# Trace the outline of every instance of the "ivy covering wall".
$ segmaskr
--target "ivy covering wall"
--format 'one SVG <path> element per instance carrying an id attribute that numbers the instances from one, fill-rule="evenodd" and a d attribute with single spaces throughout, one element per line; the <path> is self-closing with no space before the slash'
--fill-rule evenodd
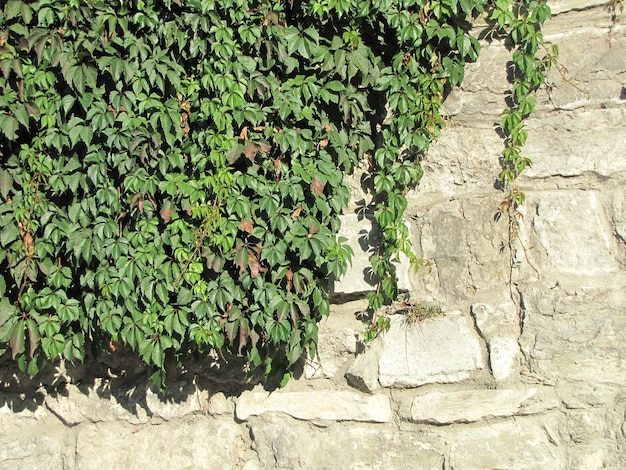
<path id="1" fill-rule="evenodd" d="M 392 261 L 403 251 L 417 267 L 402 217 L 407 204 L 404 194 L 421 179 L 420 159 L 444 123 L 439 109 L 447 93 L 462 82 L 465 62 L 477 60 L 480 45 L 470 31 L 477 16 L 489 18 L 491 36 L 508 35 L 514 56 L 516 87 L 503 127 L 508 140 L 502 181 L 508 185 L 528 163 L 519 153 L 526 135 L 522 123 L 535 106 L 529 94 L 544 82 L 542 72 L 551 60 L 537 59 L 541 24 L 550 15 L 546 3 L 473 0 L 348 0 L 282 1 L 249 0 L 0 1 L 0 352 L 7 351 L 32 375 L 49 359 L 83 360 L 88 347 L 103 350 L 120 343 L 136 351 L 155 371 L 155 380 L 162 380 L 166 362 L 216 350 L 240 354 L 283 383 L 306 349 L 315 354 L 318 321 L 329 314 L 328 279 L 345 273 L 352 251 L 337 235 L 350 192 L 342 177 L 364 161 L 375 193 L 371 205 L 381 237 L 370 263 L 379 287 L 368 296 L 373 310 L 398 296 Z"/>

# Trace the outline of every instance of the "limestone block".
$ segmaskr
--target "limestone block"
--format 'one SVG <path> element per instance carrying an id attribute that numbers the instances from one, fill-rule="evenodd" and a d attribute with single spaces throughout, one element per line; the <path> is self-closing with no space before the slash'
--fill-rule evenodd
<path id="1" fill-rule="evenodd" d="M 74 426 L 84 422 L 110 422 L 121 420 L 135 424 L 146 422 L 150 419 L 145 410 L 137 403 L 127 403 L 125 407 L 115 396 L 108 394 L 99 394 L 95 389 L 91 389 L 85 394 L 76 386 L 68 383 L 64 393 L 48 394 L 45 399 L 45 406 L 67 426 Z"/>
<path id="2" fill-rule="evenodd" d="M 148 409 L 152 415 L 165 420 L 170 420 L 180 418 L 187 415 L 205 412 L 203 406 L 208 401 L 208 393 L 205 391 L 201 391 L 192 383 L 175 383 L 169 384 L 165 395 L 161 395 L 152 388 L 148 388 L 146 392 L 146 404 Z"/>
<path id="3" fill-rule="evenodd" d="M 485 367 L 479 337 L 466 318 L 461 313 L 437 318 L 415 325 L 407 324 L 404 318 L 399 315 L 391 317 L 391 328 L 383 337 L 383 350 L 379 363 L 379 382 L 384 387 L 415 387 L 430 383 L 445 383 L 458 382 L 469 377 L 472 372 Z"/>
<path id="4" fill-rule="evenodd" d="M 245 392 L 238 399 L 236 405 L 236 418 L 244 422 L 251 416 L 257 416 L 272 412 L 281 412 L 298 419 L 307 420 L 356 421 L 385 423 L 383 422 L 391 422 L 393 418 L 390 400 L 386 395 L 370 395 L 349 391 L 317 391 L 299 392 L 283 391 L 279 390 L 274 392 L 257 392 L 253 391 Z"/>
<path id="5" fill-rule="evenodd" d="M 164 425 L 122 426 L 117 423 L 104 423 L 87 427 L 77 434 L 76 449 L 76 468 L 81 470 L 122 469 L 150 470 L 155 469 L 217 469 L 232 470 L 241 468 L 241 462 L 245 455 L 245 428 L 234 423 L 202 418 L 192 421 L 186 420 L 172 421 Z"/>
<path id="6" fill-rule="evenodd" d="M 450 451 L 450 468 L 456 470 L 470 470 L 501 469 L 516 470 L 539 469 L 564 470 L 566 466 L 564 460 L 556 446 L 552 442 L 541 424 L 527 419 L 486 424 L 481 426 L 459 428 L 450 438 L 452 444 Z"/>
<path id="7" fill-rule="evenodd" d="M 607 109 L 605 110 L 592 110 L 576 113 L 574 120 L 571 112 L 554 115 L 538 116 L 529 125 L 529 138 L 524 150 L 532 160 L 534 164 L 523 172 L 523 180 L 529 181 L 558 176 L 567 177 L 581 176 L 595 174 L 602 177 L 613 176 L 619 177 L 626 169 L 626 158 L 606 158 L 611 155 L 621 155 L 623 151 L 623 136 L 626 113 L 625 109 Z"/>
<path id="8" fill-rule="evenodd" d="M 212 395 L 209 399 L 207 405 L 207 412 L 212 415 L 227 415 L 234 416 L 235 406 L 233 400 L 225 396 L 225 394 L 221 392 Z"/>
<path id="9" fill-rule="evenodd" d="M 539 245 L 547 258 L 542 264 L 549 270 L 567 273 L 585 275 L 618 271 L 619 267 L 615 257 L 616 250 L 613 239 L 613 229 L 607 220 L 605 209 L 596 192 L 572 192 L 560 191 L 562 192 L 543 193 L 530 223 L 532 230 L 530 237 L 534 244 Z M 527 230 L 527 223 L 522 223 L 522 230 Z M 532 249 L 528 256 L 537 256 Z"/>
<path id="10" fill-rule="evenodd" d="M 606 3 L 602 0 L 550 0 L 548 3 L 551 9 L 553 15 L 558 15 L 558 14 L 573 10 L 581 10 L 594 7 L 599 6 L 605 7 Z"/>
<path id="11" fill-rule="evenodd" d="M 332 329 L 322 328 L 319 334 L 318 340 L 317 351 L 315 358 L 308 356 L 305 365 L 305 376 L 308 379 L 323 378 L 332 378 L 344 366 L 346 362 L 352 359 L 357 349 L 357 333 L 351 328 Z"/>
<path id="12" fill-rule="evenodd" d="M 613 223 L 615 228 L 616 234 L 620 237 L 622 241 L 626 243 L 626 189 L 618 188 L 613 195 L 612 208 Z"/>
<path id="13" fill-rule="evenodd" d="M 517 368 L 519 358 L 520 348 L 518 341 L 516 337 L 497 337 L 491 339 L 488 344 L 489 357 L 489 361 L 492 374 L 496 380 L 501 381 L 510 377 Z"/>
<path id="14" fill-rule="evenodd" d="M 447 392 L 441 391 L 430 392 L 413 398 L 410 410 L 410 419 L 418 423 L 443 424 L 476 422 L 486 418 L 512 416 L 518 414 L 523 404 L 536 394 L 536 389 L 532 388 L 525 390 L 506 389 L 502 390 L 472 390 Z"/>
<path id="15" fill-rule="evenodd" d="M 66 468 L 64 464 L 68 460 L 67 457 L 73 453 L 73 449 L 67 449 L 62 439 L 58 439 L 58 436 L 35 436 L 21 435 L 14 430 L 9 439 L 0 438 L 0 467 L 4 470 L 24 470 L 35 469 L 50 470 Z"/>
<path id="16" fill-rule="evenodd" d="M 363 353 L 358 355 L 354 362 L 347 371 L 345 375 L 348 382 L 352 387 L 367 393 L 372 393 L 381 388 L 378 379 L 378 368 L 380 359 L 383 349 L 382 339 L 379 337 L 372 342 Z"/>
<path id="17" fill-rule="evenodd" d="M 495 379 L 501 381 L 512 375 L 516 368 L 520 351 L 518 340 L 520 334 L 519 317 L 516 306 L 512 301 L 493 305 L 482 303 L 472 304 L 471 310 L 476 322 L 477 327 L 488 345 L 490 368 Z"/>
<path id="18" fill-rule="evenodd" d="M 438 441 L 414 432 L 400 432 L 395 425 L 356 423 L 352 423 L 348 426 L 333 423 L 327 427 L 322 428 L 281 415 L 270 415 L 261 419 L 255 418 L 248 423 L 253 441 L 253 445 L 259 457 L 261 468 L 268 469 L 278 468 L 316 470 L 343 469 L 376 469 L 380 470 L 397 469 L 441 470 L 444 466 L 444 450 L 437 447 Z"/>
<path id="19" fill-rule="evenodd" d="M 475 318 L 476 325 L 482 335 L 488 343 L 492 338 L 506 336 L 519 336 L 519 318 L 517 306 L 511 301 L 506 302 L 490 303 L 478 303 L 472 304 L 471 309 L 472 316 Z"/>
<path id="20" fill-rule="evenodd" d="M 343 214 L 341 218 L 341 227 L 338 236 L 347 238 L 350 245 L 354 251 L 354 256 L 345 275 L 340 280 L 333 280 L 329 290 L 334 293 L 354 293 L 372 291 L 377 281 L 372 278 L 369 259 L 377 242 L 377 233 L 372 214 L 361 217 L 356 214 Z M 400 264 L 396 264 L 398 280 L 398 285 L 401 290 L 406 290 L 410 288 L 409 276 L 410 268 L 407 261 L 401 258 Z"/>

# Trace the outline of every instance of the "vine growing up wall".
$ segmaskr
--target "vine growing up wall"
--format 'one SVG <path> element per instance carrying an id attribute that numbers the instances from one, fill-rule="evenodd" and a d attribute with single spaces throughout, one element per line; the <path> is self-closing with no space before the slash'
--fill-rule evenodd
<path id="1" fill-rule="evenodd" d="M 513 181 L 529 162 L 520 152 L 527 135 L 522 123 L 534 108 L 532 93 L 542 82 L 555 51 L 544 54 L 541 25 L 550 15 L 545 2 L 465 0 L 314 0 L 309 2 L 250 0 L 88 1 L 12 0 L 3 2 L 0 23 L 0 297 L 0 345 L 31 375 L 52 359 L 83 360 L 88 349 L 102 350 L 120 342 L 138 353 L 162 382 L 166 366 L 215 349 L 241 355 L 283 384 L 306 349 L 315 354 L 318 321 L 330 312 L 326 282 L 345 273 L 352 252 L 338 234 L 341 214 L 351 196 L 342 176 L 366 160 L 375 192 L 371 206 L 381 237 L 370 262 L 378 287 L 368 298 L 374 311 L 397 296 L 397 279 L 391 262 L 402 252 L 418 267 L 402 217 L 407 204 L 405 195 L 423 176 L 419 161 L 444 124 L 439 108 L 449 92 L 463 81 L 465 63 L 478 59 L 480 44 L 471 33 L 474 19 L 487 17 L 493 37 L 505 37 L 513 50 L 513 88 L 509 108 L 502 117 L 506 138 L 501 180 L 515 194 Z"/>

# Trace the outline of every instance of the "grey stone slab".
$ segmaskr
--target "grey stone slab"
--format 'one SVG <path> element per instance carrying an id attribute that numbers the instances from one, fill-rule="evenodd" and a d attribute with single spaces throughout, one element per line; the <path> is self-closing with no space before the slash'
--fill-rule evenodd
<path id="1" fill-rule="evenodd" d="M 220 421 L 210 418 L 199 418 L 192 420 L 181 420 L 169 422 L 165 425 L 120 426 L 119 423 L 103 423 L 87 427 L 77 434 L 76 468 L 81 470 L 122 469 L 225 469 L 240 469 L 246 455 L 246 428 L 231 421 Z"/>
<path id="2" fill-rule="evenodd" d="M 502 469 L 517 470 L 540 469 L 561 470 L 566 468 L 565 460 L 558 448 L 552 442 L 541 425 L 531 420 L 521 420 L 512 422 L 492 423 L 488 425 L 461 428 L 450 437 L 452 443 L 450 451 L 450 469 L 455 470 L 469 470 Z"/>
<path id="3" fill-rule="evenodd" d="M 513 416 L 519 413 L 522 405 L 538 392 L 535 388 L 524 390 L 511 389 L 503 390 L 471 390 L 446 392 L 442 391 L 434 391 L 413 398 L 410 410 L 412 421 L 420 423 L 441 424 L 476 422 L 487 418 Z"/>
<path id="4" fill-rule="evenodd" d="M 394 420 L 389 397 L 385 395 L 371 395 L 350 391 L 318 391 L 296 392 L 279 390 L 274 392 L 244 392 L 236 402 L 236 417 L 240 420 L 245 421 L 251 416 L 259 416 L 266 413 L 277 412 L 284 413 L 298 419 L 307 420 L 353 421 L 385 423 Z"/>
<path id="5" fill-rule="evenodd" d="M 468 378 L 472 372 L 484 368 L 483 352 L 479 338 L 468 318 L 458 313 L 435 318 L 415 325 L 408 324 L 402 315 L 391 316 L 391 328 L 383 337 L 383 349 L 379 363 L 379 382 L 384 387 L 414 387 L 430 383 L 447 383 L 458 382 Z"/>
<path id="6" fill-rule="evenodd" d="M 350 423 L 349 427 L 337 422 L 322 428 L 281 415 L 274 414 L 260 419 L 255 417 L 249 424 L 254 447 L 259 456 L 261 468 L 268 469 L 278 468 L 316 470 L 346 469 L 377 470 L 414 470 L 441 470 L 444 466 L 444 451 L 431 436 L 399 431 L 394 424 L 384 424 Z"/>

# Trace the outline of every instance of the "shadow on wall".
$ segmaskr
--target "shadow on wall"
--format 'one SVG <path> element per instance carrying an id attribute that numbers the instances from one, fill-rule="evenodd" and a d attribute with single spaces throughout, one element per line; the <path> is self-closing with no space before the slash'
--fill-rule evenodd
<path id="1" fill-rule="evenodd" d="M 167 367 L 167 388 L 162 394 L 150 379 L 151 371 L 134 352 L 124 346 L 96 357 L 87 357 L 83 363 L 54 362 L 49 364 L 35 377 L 30 377 L 19 369 L 9 352 L 0 357 L 0 408 L 6 407 L 15 413 L 26 411 L 35 412 L 41 407 L 46 406 L 54 412 L 51 402 L 68 399 L 70 395 L 80 394 L 79 401 L 95 395 L 132 415 L 149 418 L 154 415 L 153 407 L 148 401 L 150 397 L 156 397 L 159 403 L 176 404 L 196 402 L 200 389 L 208 402 L 210 396 L 219 392 L 228 397 L 240 396 L 243 391 L 251 389 L 263 379 L 259 373 L 251 374 L 243 358 L 228 355 L 224 357 L 212 356 L 193 358 L 182 368 L 173 363 Z M 268 389 L 276 387 L 270 383 Z M 68 425 L 76 424 L 69 421 Z M 73 402 L 78 398 L 73 396 Z"/>

